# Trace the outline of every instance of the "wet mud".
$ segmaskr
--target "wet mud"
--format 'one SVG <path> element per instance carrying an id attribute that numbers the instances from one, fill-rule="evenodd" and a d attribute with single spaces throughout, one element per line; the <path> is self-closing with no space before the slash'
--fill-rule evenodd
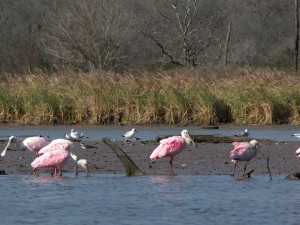
<path id="1" fill-rule="evenodd" d="M 233 165 L 230 160 L 229 153 L 233 148 L 232 143 L 215 143 L 201 142 L 196 149 L 192 146 L 187 148 L 174 158 L 173 163 L 175 174 L 180 175 L 230 175 L 233 169 Z M 255 169 L 251 176 L 258 174 L 268 174 L 266 157 L 269 156 L 269 167 L 272 174 L 283 175 L 287 175 L 294 172 L 300 171 L 300 159 L 295 157 L 295 152 L 300 146 L 300 142 L 281 142 L 269 141 L 261 143 L 260 151 L 257 155 L 248 165 L 248 170 Z M 125 174 L 125 170 L 123 165 L 111 148 L 101 141 L 82 141 L 87 144 L 97 148 L 91 148 L 83 149 L 78 141 L 73 146 L 72 152 L 78 156 L 78 158 L 83 158 L 89 160 L 91 177 L 93 173 Z M 140 169 L 148 174 L 159 175 L 170 175 L 169 158 L 161 158 L 153 162 L 149 161 L 149 156 L 159 143 L 154 140 L 149 141 L 136 141 L 129 143 L 122 141 L 115 142 L 131 159 Z M 0 168 L 1 174 L 33 174 L 33 170 L 30 164 L 35 159 L 35 153 L 28 151 L 19 151 L 9 150 L 5 157 L 0 157 Z M 242 174 L 245 163 L 242 162 L 237 164 L 236 174 Z M 64 171 L 73 172 L 72 166 L 66 165 Z M 39 173 L 50 173 L 51 169 L 40 169 Z M 0 150 L 3 150 L 7 142 L 0 142 Z M 85 174 L 81 170 L 80 173 Z"/>

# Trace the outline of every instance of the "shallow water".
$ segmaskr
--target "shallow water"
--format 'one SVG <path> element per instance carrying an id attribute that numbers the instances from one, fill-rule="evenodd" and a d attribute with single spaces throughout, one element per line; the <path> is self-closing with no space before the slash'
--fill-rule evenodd
<path id="1" fill-rule="evenodd" d="M 280 176 L 274 176 L 272 181 L 269 181 L 267 176 L 256 176 L 247 180 L 236 180 L 229 176 L 178 176 L 174 177 L 162 176 L 128 177 L 121 175 L 96 174 L 85 178 L 82 173 L 77 177 L 65 172 L 64 177 L 53 178 L 49 176 L 21 175 L 0 176 L 0 196 L 1 208 L 0 212 L 1 224 L 133 224 L 248 224 L 300 224 L 300 219 L 298 215 L 299 207 L 300 183 L 296 181 L 288 181 Z"/>
<path id="2" fill-rule="evenodd" d="M 209 135 L 218 134 L 232 136 L 243 131 L 248 127 L 249 131 L 250 137 L 260 139 L 267 139 L 281 141 L 299 141 L 300 139 L 290 135 L 296 133 L 300 133 L 300 126 L 285 125 L 265 126 L 246 126 L 224 125 L 220 125 L 218 129 L 202 129 L 201 126 L 78 126 L 38 126 L 0 125 L 0 139 L 7 140 L 9 136 L 27 137 L 37 135 L 49 136 L 52 139 L 59 138 L 63 138 L 65 133 L 69 133 L 71 129 L 75 129 L 76 131 L 83 132 L 85 136 L 88 136 L 90 140 L 100 140 L 104 137 L 109 137 L 116 140 L 121 140 L 124 138 L 121 136 L 134 127 L 137 129 L 137 137 L 143 140 L 153 140 L 160 135 L 178 135 L 184 129 L 188 129 L 192 135 Z"/>

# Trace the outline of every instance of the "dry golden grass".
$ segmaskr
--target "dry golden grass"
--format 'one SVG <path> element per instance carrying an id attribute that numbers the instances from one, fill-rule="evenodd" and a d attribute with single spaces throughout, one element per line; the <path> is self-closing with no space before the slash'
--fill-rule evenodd
<path id="1" fill-rule="evenodd" d="M 86 124 L 116 124 L 120 123 L 137 124 L 200 124 L 204 125 L 222 123 L 276 124 L 284 123 L 295 124 L 300 124 L 300 76 L 283 72 L 270 70 L 232 69 L 209 68 L 194 70 L 180 70 L 152 73 L 143 71 L 125 74 L 118 74 L 106 72 L 92 73 L 81 73 L 63 72 L 56 74 L 28 74 L 17 76 L 10 75 L 2 76 L 0 87 L 0 121 L 5 122 L 24 124 L 71 124 L 75 123 Z"/>

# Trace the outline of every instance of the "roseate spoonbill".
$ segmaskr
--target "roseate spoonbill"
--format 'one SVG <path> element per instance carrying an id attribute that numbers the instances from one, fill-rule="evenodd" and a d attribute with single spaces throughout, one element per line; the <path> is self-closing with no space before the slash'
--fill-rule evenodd
<path id="1" fill-rule="evenodd" d="M 42 148 L 50 143 L 50 140 L 47 138 L 39 136 L 30 137 L 26 138 L 23 142 L 19 141 L 16 136 L 11 136 L 9 139 L 8 143 L 4 150 L 2 151 L 1 156 L 5 156 L 7 150 L 11 143 L 12 143 L 16 146 L 17 150 L 25 150 L 27 149 L 33 152 L 37 152 L 36 153 Z"/>
<path id="2" fill-rule="evenodd" d="M 150 158 L 152 161 L 162 157 L 170 157 L 170 164 L 172 175 L 173 177 L 174 175 L 174 171 L 172 163 L 174 156 L 175 156 L 181 152 L 181 151 L 192 143 L 193 143 L 194 147 L 196 147 L 195 143 L 193 141 L 190 137 L 189 133 L 186 129 L 181 132 L 181 136 L 174 136 L 164 139 L 160 140 L 160 145 L 154 150 L 150 156 Z"/>
<path id="3" fill-rule="evenodd" d="M 69 140 L 63 139 L 54 139 L 47 145 L 38 151 L 38 153 L 37 153 L 39 156 L 47 152 L 60 149 L 61 150 L 65 150 L 70 151 L 71 147 L 73 146 L 73 142 Z"/>
<path id="4" fill-rule="evenodd" d="M 250 142 L 234 142 L 232 143 L 234 147 L 234 148 L 230 153 L 231 162 L 235 163 L 234 164 L 234 167 L 232 176 L 234 177 L 236 166 L 237 163 L 241 161 L 245 161 L 244 172 L 245 174 L 247 164 L 251 159 L 255 157 L 258 152 L 259 143 L 255 140 L 251 140 Z"/>
<path id="5" fill-rule="evenodd" d="M 136 140 L 135 135 L 135 134 L 137 131 L 134 127 L 133 129 L 127 132 L 123 135 L 121 136 L 126 138 L 124 139 L 126 140 Z"/>
<path id="6" fill-rule="evenodd" d="M 233 136 L 242 137 L 248 137 L 249 135 L 248 129 L 245 129 L 244 131 Z"/>
<path id="7" fill-rule="evenodd" d="M 65 139 L 54 139 L 56 140 L 52 140 L 51 143 L 39 150 L 37 154 L 39 156 L 43 155 L 44 153 L 59 149 L 62 150 L 70 151 L 72 146 L 73 146 L 73 142 L 70 141 Z M 55 170 L 55 175 L 56 173 L 56 168 Z"/>
<path id="8" fill-rule="evenodd" d="M 34 172 L 37 168 L 45 168 L 50 167 L 53 169 L 52 176 L 56 174 L 56 170 L 59 170 L 59 175 L 62 176 L 62 167 L 68 163 L 68 162 L 73 164 L 74 165 L 76 169 L 75 171 L 75 175 L 77 175 L 77 167 L 78 165 L 82 167 L 83 167 L 86 172 L 87 176 L 90 176 L 89 171 L 88 164 L 86 160 L 80 160 L 76 161 L 71 155 L 69 151 L 64 150 L 60 149 L 56 149 L 58 150 L 54 150 L 46 152 L 40 156 L 35 159 L 30 165 L 34 168 Z"/>
<path id="9" fill-rule="evenodd" d="M 98 149 L 98 147 L 86 144 L 81 142 L 80 144 L 81 148 L 88 150 L 86 149 L 92 149 L 93 148 Z"/>

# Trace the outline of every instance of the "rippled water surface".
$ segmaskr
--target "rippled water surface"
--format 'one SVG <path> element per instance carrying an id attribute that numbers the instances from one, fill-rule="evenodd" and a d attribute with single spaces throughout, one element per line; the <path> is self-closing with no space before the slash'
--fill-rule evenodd
<path id="1" fill-rule="evenodd" d="M 296 181 L 288 181 L 280 176 L 275 176 L 271 182 L 267 176 L 258 176 L 245 180 L 236 180 L 229 176 L 178 176 L 174 177 L 162 176 L 128 177 L 121 175 L 104 175 L 96 174 L 89 177 L 80 176 L 76 177 L 65 172 L 64 177 L 58 177 L 27 175 L 12 175 L 0 177 L 0 196 L 1 208 L 0 212 L 1 224 L 265 224 L 300 224 L 299 211 L 300 182 Z"/>
<path id="2" fill-rule="evenodd" d="M 291 135 L 295 133 L 300 133 L 300 126 L 285 125 L 251 126 L 219 125 L 219 129 L 202 129 L 201 126 L 134 126 L 138 131 L 136 135 L 139 138 L 143 140 L 153 140 L 160 135 L 178 135 L 184 129 L 188 129 L 192 135 L 213 135 L 218 134 L 223 135 L 232 136 L 241 132 L 248 128 L 249 130 L 250 137 L 261 139 L 267 139 L 281 141 L 298 141 L 299 139 Z M 21 137 L 25 137 L 37 135 L 49 136 L 50 139 L 63 138 L 65 133 L 69 133 L 71 129 L 75 129 L 77 131 L 82 132 L 92 140 L 100 140 L 104 137 L 110 137 L 116 140 L 121 140 L 123 139 L 122 135 L 133 128 L 133 126 L 70 126 L 28 126 L 0 125 L 0 139 L 7 140 L 10 135 Z"/>

